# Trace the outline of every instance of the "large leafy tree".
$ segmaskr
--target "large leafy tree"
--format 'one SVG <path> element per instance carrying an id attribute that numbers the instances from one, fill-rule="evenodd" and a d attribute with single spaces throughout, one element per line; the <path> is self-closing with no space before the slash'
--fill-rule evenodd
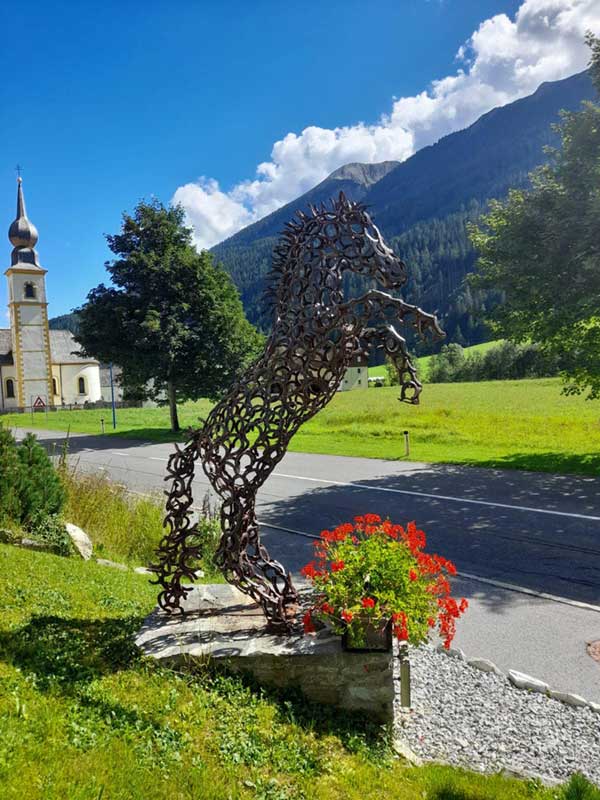
<path id="1" fill-rule="evenodd" d="M 179 207 L 165 207 L 156 200 L 150 203 L 140 202 L 132 215 L 124 214 L 121 232 L 106 237 L 115 259 L 105 264 L 113 286 L 100 285 L 89 293 L 86 304 L 79 309 L 79 330 L 76 338 L 88 355 L 121 365 L 127 384 L 143 386 L 146 396 L 169 404 L 172 430 L 179 430 L 177 402 L 202 397 L 215 399 L 223 392 L 258 349 L 261 337 L 246 319 L 237 291 L 228 274 L 214 262 L 207 251 L 197 252 L 192 244 L 192 232 L 184 223 L 184 211 Z"/>
<path id="2" fill-rule="evenodd" d="M 572 366 L 566 376 L 566 392 L 588 391 L 591 398 L 600 397 L 600 105 L 587 101 L 579 112 L 564 114 L 558 128 L 562 145 L 551 152 L 551 162 L 532 174 L 532 188 L 528 191 L 512 191 L 505 202 L 493 202 L 488 213 L 477 227 L 471 227 L 471 237 L 479 253 L 478 268 L 471 281 L 478 287 L 501 290 L 504 301 L 494 310 L 492 324 L 499 335 L 517 341 L 535 340 L 549 356 L 567 355 Z M 596 89 L 600 94 L 600 40 L 589 33 L 587 41 L 592 51 L 590 71 Z"/>

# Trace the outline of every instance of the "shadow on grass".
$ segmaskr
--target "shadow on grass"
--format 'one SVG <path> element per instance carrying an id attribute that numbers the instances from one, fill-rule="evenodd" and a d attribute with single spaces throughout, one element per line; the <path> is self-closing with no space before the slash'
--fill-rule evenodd
<path id="1" fill-rule="evenodd" d="M 24 673 L 34 675 L 38 689 L 46 690 L 51 687 L 69 694 L 74 685 L 81 685 L 108 674 L 127 669 L 140 660 L 140 655 L 132 638 L 143 622 L 143 617 L 132 617 L 109 619 L 66 619 L 56 616 L 34 616 L 28 624 L 14 631 L 0 633 L 0 657 L 17 667 Z"/>

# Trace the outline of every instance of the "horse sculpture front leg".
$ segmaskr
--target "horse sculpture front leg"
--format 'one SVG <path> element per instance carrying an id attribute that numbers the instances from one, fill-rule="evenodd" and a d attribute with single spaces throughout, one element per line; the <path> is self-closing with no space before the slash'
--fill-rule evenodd
<path id="1" fill-rule="evenodd" d="M 418 378 L 417 371 L 408 351 L 406 339 L 398 331 L 392 321 L 397 321 L 403 326 L 407 318 L 422 340 L 430 331 L 436 339 L 445 336 L 435 315 L 426 313 L 420 308 L 379 290 L 371 290 L 365 294 L 346 303 L 344 309 L 344 316 L 358 341 L 358 350 L 364 352 L 376 347 L 382 347 L 398 371 L 400 387 L 400 400 L 418 405 L 422 386 Z"/>

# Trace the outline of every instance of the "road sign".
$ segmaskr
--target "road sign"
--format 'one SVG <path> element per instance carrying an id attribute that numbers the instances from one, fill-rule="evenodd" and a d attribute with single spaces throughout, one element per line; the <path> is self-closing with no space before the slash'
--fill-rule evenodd
<path id="1" fill-rule="evenodd" d="M 33 408 L 36 409 L 43 409 L 47 406 L 45 402 L 41 396 L 37 396 L 37 397 L 33 404 Z"/>

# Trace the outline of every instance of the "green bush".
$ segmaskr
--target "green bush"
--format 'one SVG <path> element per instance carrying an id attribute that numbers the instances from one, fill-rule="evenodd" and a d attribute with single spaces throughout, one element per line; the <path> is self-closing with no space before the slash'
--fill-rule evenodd
<path id="1" fill-rule="evenodd" d="M 39 514 L 30 521 L 28 528 L 28 532 L 32 539 L 42 544 L 50 551 L 58 555 L 65 556 L 70 556 L 74 554 L 74 548 L 71 540 L 68 534 L 63 520 L 58 516 L 54 514 Z"/>
<path id="2" fill-rule="evenodd" d="M 561 371 L 568 368 L 567 358 L 550 357 L 536 344 L 529 343 L 519 344 L 507 341 L 490 348 L 484 353 L 477 352 L 465 355 L 462 347 L 456 343 L 444 345 L 439 353 L 431 357 L 429 364 L 428 381 L 432 383 L 465 382 L 550 377 L 559 375 Z"/>
<path id="3" fill-rule="evenodd" d="M 30 523 L 41 515 L 58 515 L 63 508 L 66 497 L 65 491 L 58 473 L 45 450 L 38 442 L 34 434 L 28 433 L 18 447 L 18 455 L 21 468 L 21 479 L 20 494 L 22 507 L 21 512 L 21 521 L 26 524 Z"/>
<path id="4" fill-rule="evenodd" d="M 17 452 L 17 444 L 11 433 L 0 424 L 0 521 L 5 525 L 11 522 L 20 522 L 22 506 L 20 496 L 21 467 Z"/>
<path id="5" fill-rule="evenodd" d="M 33 522 L 41 516 L 56 515 L 60 513 L 65 501 L 65 492 L 60 477 L 45 450 L 37 441 L 33 434 L 28 434 L 21 443 L 17 443 L 11 433 L 0 425 L 0 520 L 17 522 L 28 529 Z"/>

